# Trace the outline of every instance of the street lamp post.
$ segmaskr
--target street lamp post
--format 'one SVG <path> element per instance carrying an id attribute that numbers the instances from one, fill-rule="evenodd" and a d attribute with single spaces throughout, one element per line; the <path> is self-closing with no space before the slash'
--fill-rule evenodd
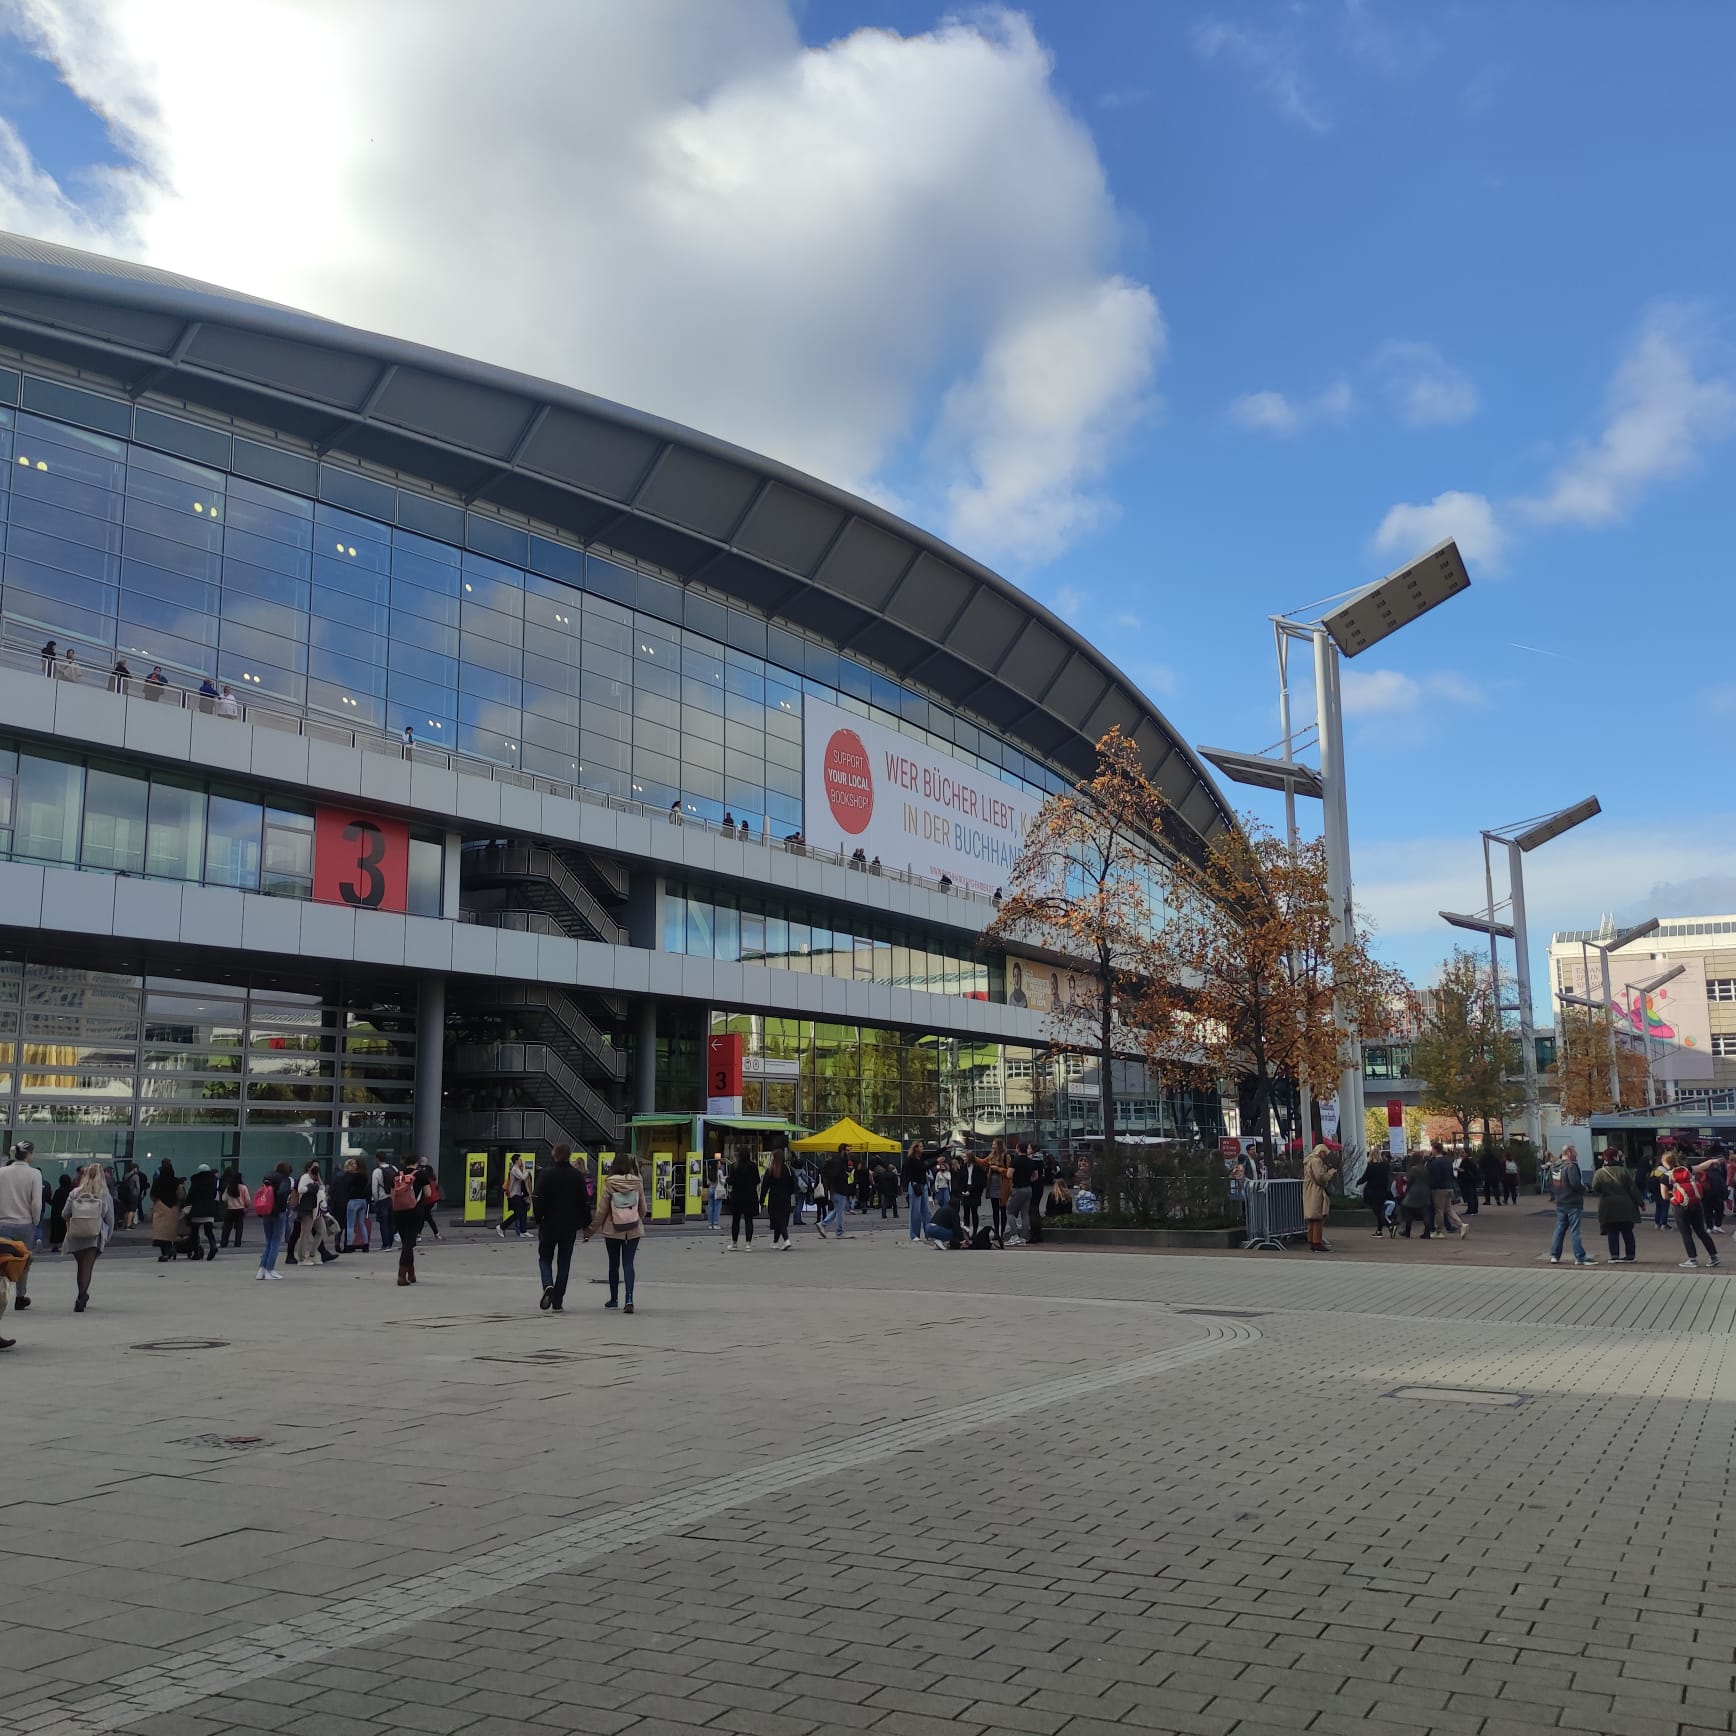
<path id="1" fill-rule="evenodd" d="M 1660 919 L 1654 917 L 1620 931 L 1606 943 L 1582 939 L 1582 989 L 1589 991 L 1589 972 L 1588 949 L 1599 951 L 1600 957 L 1603 1009 L 1610 1069 L 1610 1090 L 1613 1104 L 1620 1108 L 1620 1088 L 1610 967 L 1610 953 L 1655 932 L 1660 926 Z"/>
<path id="2" fill-rule="evenodd" d="M 1334 946 L 1344 946 L 1355 933 L 1353 879 L 1351 875 L 1339 658 L 1359 655 L 1466 588 L 1471 582 L 1455 540 L 1448 539 L 1384 578 L 1346 594 L 1322 617 L 1304 621 L 1280 615 L 1271 617 L 1277 643 L 1283 759 L 1201 748 L 1201 754 L 1233 780 L 1284 791 L 1289 844 L 1295 849 L 1294 798 L 1297 793 L 1320 797 Z M 1345 1040 L 1338 1098 L 1344 1185 L 1351 1186 L 1360 1170 L 1365 1137 L 1360 1036 L 1342 1005 L 1334 1004 L 1334 1019 Z M 1288 679 L 1289 642 L 1308 641 L 1313 653 L 1317 742 L 1321 762 L 1318 775 L 1294 762 Z"/>

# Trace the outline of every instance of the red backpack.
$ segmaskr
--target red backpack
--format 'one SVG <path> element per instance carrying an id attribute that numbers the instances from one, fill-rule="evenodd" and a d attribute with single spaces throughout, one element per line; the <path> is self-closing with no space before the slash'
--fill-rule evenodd
<path id="1" fill-rule="evenodd" d="M 1690 1167 L 1678 1166 L 1671 1171 L 1672 1189 L 1672 1204 L 1683 1207 L 1701 1204 L 1703 1196 L 1701 1180 Z"/>
<path id="2" fill-rule="evenodd" d="M 276 1212 L 276 1192 L 272 1180 L 268 1177 L 261 1182 L 254 1196 L 253 1208 L 255 1215 L 262 1219 L 272 1217 Z"/>
<path id="3" fill-rule="evenodd" d="M 390 1195 L 391 1208 L 395 1211 L 409 1211 L 415 1209 L 417 1203 L 414 1176 L 412 1172 L 399 1171 L 392 1184 Z"/>

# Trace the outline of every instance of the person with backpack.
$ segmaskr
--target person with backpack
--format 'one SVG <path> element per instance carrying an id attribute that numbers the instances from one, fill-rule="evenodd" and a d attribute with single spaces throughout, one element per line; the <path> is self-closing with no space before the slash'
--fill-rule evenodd
<path id="1" fill-rule="evenodd" d="M 86 1166 L 68 1199 L 66 1249 L 74 1258 L 77 1280 L 74 1312 L 83 1313 L 87 1308 L 94 1265 L 115 1229 L 114 1205 L 109 1195 L 103 1165 L 93 1163 Z"/>
<path id="2" fill-rule="evenodd" d="M 392 1249 L 395 1232 L 390 1196 L 396 1172 L 389 1155 L 383 1148 L 375 1152 L 375 1167 L 370 1178 L 370 1196 L 374 1214 L 380 1233 L 382 1251 Z"/>
<path id="3" fill-rule="evenodd" d="M 253 1211 L 260 1220 L 264 1235 L 264 1242 L 257 1276 L 259 1280 L 281 1281 L 281 1275 L 275 1267 L 283 1243 L 289 1209 L 294 1191 L 294 1179 L 289 1161 L 280 1161 L 272 1173 L 262 1180 L 254 1195 Z"/>
<path id="4" fill-rule="evenodd" d="M 218 1251 L 215 1224 L 219 1209 L 217 1178 L 208 1165 L 200 1164 L 188 1182 L 185 1205 L 190 1230 L 191 1258 L 214 1260 Z M 199 1237 L 203 1231 L 207 1249 L 201 1257 Z"/>
<path id="5" fill-rule="evenodd" d="M 522 1153 L 512 1153 L 506 1180 L 506 1212 L 498 1227 L 498 1235 L 504 1240 L 510 1223 L 518 1240 L 526 1238 L 530 1203 L 531 1184 Z M 567 1161 L 570 1168 L 571 1155 L 570 1147 L 566 1147 Z"/>
<path id="6" fill-rule="evenodd" d="M 238 1167 L 232 1164 L 225 1171 L 219 1187 L 219 1202 L 223 1223 L 219 1247 L 229 1248 L 232 1234 L 235 1248 L 240 1249 L 243 1244 L 243 1232 L 246 1216 L 251 1203 L 251 1195 L 242 1178 Z"/>
<path id="7" fill-rule="evenodd" d="M 791 1209 L 798 1196 L 799 1182 L 783 1148 L 773 1149 L 766 1172 L 759 1184 L 759 1199 L 764 1204 L 773 1238 L 773 1249 L 787 1251 L 791 1245 L 789 1233 Z"/>
<path id="8" fill-rule="evenodd" d="M 609 1297 L 604 1306 L 608 1309 L 617 1309 L 623 1276 L 625 1293 L 623 1313 L 635 1313 L 634 1291 L 637 1250 L 647 1216 L 645 1188 L 632 1155 L 624 1152 L 616 1156 L 600 1186 L 598 1219 L 583 1232 L 587 1241 L 598 1227 L 605 1239 L 608 1258 Z"/>
<path id="9" fill-rule="evenodd" d="M 760 1180 L 757 1164 L 752 1154 L 744 1149 L 739 1154 L 729 1173 L 730 1240 L 724 1251 L 736 1251 L 741 1230 L 745 1227 L 746 1246 L 751 1251 Z"/>
<path id="10" fill-rule="evenodd" d="M 1696 1237 L 1706 1250 L 1710 1266 L 1717 1268 L 1720 1262 L 1706 1225 L 1704 1213 L 1704 1178 L 1715 1166 L 1722 1167 L 1724 1159 L 1715 1157 L 1696 1164 L 1697 1147 L 1690 1141 L 1679 1141 L 1675 1153 L 1676 1160 L 1671 1169 L 1671 1199 L 1687 1257 L 1679 1265 L 1684 1269 L 1698 1269 Z"/>
<path id="11" fill-rule="evenodd" d="M 1551 1181 L 1556 1209 L 1556 1221 L 1548 1262 L 1559 1266 L 1564 1243 L 1570 1234 L 1575 1263 L 1580 1266 L 1596 1264 L 1595 1258 L 1587 1255 L 1581 1237 L 1581 1224 L 1585 1194 L 1585 1183 L 1575 1147 L 1569 1143 L 1564 1149 Z"/>
<path id="12" fill-rule="evenodd" d="M 397 1285 L 401 1287 L 416 1284 L 415 1249 L 428 1209 L 425 1185 L 421 1178 L 428 1168 L 413 1154 L 406 1158 L 405 1165 L 396 1172 L 389 1197 L 399 1250 Z"/>
<path id="13" fill-rule="evenodd" d="M 575 1239 L 590 1226 L 591 1214 L 586 1179 L 573 1164 L 571 1147 L 562 1143 L 554 1147 L 551 1166 L 540 1174 L 537 1200 L 538 1260 L 542 1289 L 539 1307 L 544 1310 L 563 1311 Z"/>

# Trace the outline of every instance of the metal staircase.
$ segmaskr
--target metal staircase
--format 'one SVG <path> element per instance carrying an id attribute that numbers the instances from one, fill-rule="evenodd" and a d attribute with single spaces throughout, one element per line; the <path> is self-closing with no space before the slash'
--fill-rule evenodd
<path id="1" fill-rule="evenodd" d="M 617 1147 L 625 1131 L 620 1114 L 546 1043 L 497 1042 L 456 1044 L 452 1064 L 455 1077 L 486 1077 L 492 1080 L 514 1080 L 529 1104 L 581 1130 L 581 1140 L 569 1143 L 600 1143 L 606 1147 Z"/>
<path id="2" fill-rule="evenodd" d="M 575 938 L 600 941 L 618 946 L 627 944 L 627 932 L 568 863 L 555 850 L 541 845 L 512 842 L 467 845 L 462 855 L 461 888 L 510 888 L 516 907 L 550 917 L 561 931 Z"/>

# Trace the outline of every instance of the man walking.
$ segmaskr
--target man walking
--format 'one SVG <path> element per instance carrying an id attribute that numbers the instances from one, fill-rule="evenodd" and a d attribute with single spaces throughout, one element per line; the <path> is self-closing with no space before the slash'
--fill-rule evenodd
<path id="1" fill-rule="evenodd" d="M 1575 1147 L 1569 1143 L 1564 1149 L 1553 1179 L 1556 1213 L 1556 1222 L 1549 1259 L 1550 1264 L 1560 1265 L 1564 1242 L 1570 1235 L 1575 1263 L 1580 1266 L 1596 1264 L 1595 1258 L 1587 1256 L 1581 1237 L 1581 1224 L 1585 1193 L 1585 1183 Z"/>
<path id="2" fill-rule="evenodd" d="M 388 1154 L 383 1148 L 375 1152 L 375 1164 L 370 1183 L 370 1198 L 374 1215 L 380 1231 L 382 1251 L 389 1250 L 394 1244 L 395 1228 L 390 1194 L 397 1174 Z"/>
<path id="3" fill-rule="evenodd" d="M 817 1222 L 816 1228 L 822 1239 L 826 1238 L 828 1221 L 832 1224 L 835 1234 L 841 1239 L 845 1234 L 844 1224 L 849 1202 L 850 1170 L 848 1149 L 842 1147 L 826 1161 L 823 1170 L 823 1179 L 829 1195 L 829 1209 Z"/>
<path id="4" fill-rule="evenodd" d="M 22 1243 L 27 1252 L 34 1246 L 44 1205 L 45 1193 L 42 1177 L 30 1161 L 34 1150 L 32 1141 L 22 1139 L 14 1144 L 10 1162 L 0 1169 L 0 1237 Z M 27 1260 L 15 1282 L 13 1305 L 19 1312 L 28 1309 L 31 1304 L 27 1291 L 29 1266 Z"/>
<path id="5" fill-rule="evenodd" d="M 909 1216 L 908 1236 L 909 1242 L 916 1243 L 924 1240 L 929 1220 L 928 1191 L 928 1166 L 923 1143 L 919 1140 L 913 1142 L 903 1164 L 901 1178 L 908 1193 Z"/>
<path id="6" fill-rule="evenodd" d="M 1462 1240 L 1468 1235 L 1468 1227 L 1463 1221 L 1455 1219 L 1452 1211 L 1455 1177 L 1454 1163 L 1445 1153 L 1441 1141 L 1433 1140 L 1427 1167 L 1427 1178 L 1434 1218 L 1433 1227 L 1440 1234 L 1456 1229 Z"/>
<path id="7" fill-rule="evenodd" d="M 592 1222 L 588 1194 L 583 1175 L 573 1166 L 571 1147 L 564 1144 L 554 1147 L 551 1167 L 540 1175 L 537 1218 L 539 1275 L 543 1286 L 539 1307 L 544 1310 L 563 1311 L 575 1239 Z"/>

